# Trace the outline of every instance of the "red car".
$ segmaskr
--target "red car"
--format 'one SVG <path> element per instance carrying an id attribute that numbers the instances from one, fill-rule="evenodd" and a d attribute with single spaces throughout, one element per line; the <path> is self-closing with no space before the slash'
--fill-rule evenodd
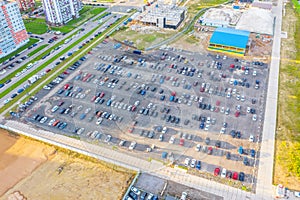
<path id="1" fill-rule="evenodd" d="M 182 146 L 184 145 L 184 139 L 182 138 L 181 137 L 179 145 Z"/>
<path id="2" fill-rule="evenodd" d="M 45 73 L 46 72 L 47 73 L 51 71 L 51 69 L 46 69 Z"/>
<path id="3" fill-rule="evenodd" d="M 106 95 L 104 94 L 106 93 L 102 92 L 101 91 L 100 98 L 102 98 Z"/>
<path id="4" fill-rule="evenodd" d="M 133 113 L 136 109 L 136 106 L 133 105 L 131 110 Z"/>
<path id="5" fill-rule="evenodd" d="M 172 92 L 171 95 L 172 96 L 176 96 L 176 92 Z"/>
<path id="6" fill-rule="evenodd" d="M 215 168 L 214 173 L 215 176 L 218 176 L 220 173 L 220 168 Z"/>
<path id="7" fill-rule="evenodd" d="M 212 154 L 213 148 L 212 147 L 208 147 L 208 149 L 207 154 L 210 155 Z"/>
<path id="8" fill-rule="evenodd" d="M 128 131 L 130 133 L 132 133 L 134 129 L 134 127 L 130 127 Z"/>
<path id="9" fill-rule="evenodd" d="M 97 96 L 93 96 L 91 100 L 91 102 L 94 102 L 96 100 Z"/>
<path id="10" fill-rule="evenodd" d="M 70 85 L 69 84 L 65 84 L 64 88 L 65 90 L 69 88 Z"/>
<path id="11" fill-rule="evenodd" d="M 221 103 L 218 99 L 216 102 L 216 106 L 220 106 L 220 102 Z"/>
<path id="12" fill-rule="evenodd" d="M 238 172 L 234 172 L 232 178 L 232 179 L 237 180 L 238 178 Z"/>
<path id="13" fill-rule="evenodd" d="M 201 87 L 200 90 L 200 92 L 204 92 L 205 88 L 203 87 Z"/>
<path id="14" fill-rule="evenodd" d="M 240 113 L 241 112 L 237 111 L 235 113 L 235 117 L 239 117 Z"/>

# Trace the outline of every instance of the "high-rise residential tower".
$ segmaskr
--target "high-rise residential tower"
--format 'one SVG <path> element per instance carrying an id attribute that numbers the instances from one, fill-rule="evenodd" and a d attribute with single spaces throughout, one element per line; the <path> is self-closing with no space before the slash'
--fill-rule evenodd
<path id="1" fill-rule="evenodd" d="M 30 9 L 34 9 L 35 5 L 35 0 L 17 0 L 17 2 L 19 6 L 20 10 L 25 11 Z"/>
<path id="2" fill-rule="evenodd" d="M 42 0 L 42 2 L 47 23 L 53 26 L 53 25 L 57 26 L 65 24 L 71 20 L 79 17 L 79 12 L 82 8 L 82 4 L 80 0 Z"/>
<path id="3" fill-rule="evenodd" d="M 0 58 L 5 56 L 14 51 L 25 44 L 29 41 L 29 37 L 25 28 L 20 12 L 18 5 L 14 2 L 10 3 L 1 1 L 3 2 L 0 2 Z"/>

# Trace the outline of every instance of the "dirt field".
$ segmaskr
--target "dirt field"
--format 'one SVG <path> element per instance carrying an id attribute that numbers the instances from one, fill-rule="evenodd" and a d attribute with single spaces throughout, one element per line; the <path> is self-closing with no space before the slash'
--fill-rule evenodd
<path id="1" fill-rule="evenodd" d="M 125 192 L 133 177 L 133 173 L 129 172 L 122 168 L 118 168 L 107 164 L 97 162 L 96 160 L 84 157 L 72 152 L 67 152 L 56 151 L 53 147 L 28 139 L 21 137 L 17 139 L 8 135 L 9 134 L 1 130 L 0 137 L 0 192 L 1 199 L 15 199 L 14 196 L 22 196 L 28 199 L 95 199 L 101 196 L 101 199 L 110 200 L 121 199 L 122 194 Z"/>

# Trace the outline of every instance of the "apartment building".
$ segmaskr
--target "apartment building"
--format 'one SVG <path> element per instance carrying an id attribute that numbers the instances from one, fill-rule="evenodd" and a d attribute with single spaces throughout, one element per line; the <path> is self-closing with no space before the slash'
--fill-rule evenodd
<path id="1" fill-rule="evenodd" d="M 5 56 L 14 51 L 25 44 L 29 41 L 29 37 L 25 28 L 20 12 L 18 5 L 14 2 L 11 3 L 3 2 L 4 1 L 0 2 L 0 58 Z"/>
<path id="2" fill-rule="evenodd" d="M 79 17 L 79 12 L 82 8 L 82 4 L 80 0 L 42 0 L 42 2 L 46 19 L 46 22 L 52 26 L 59 26 L 67 23 L 73 19 Z"/>
<path id="3" fill-rule="evenodd" d="M 17 0 L 18 5 L 21 11 L 25 11 L 31 9 L 33 9 L 35 6 L 35 1 L 33 0 Z"/>

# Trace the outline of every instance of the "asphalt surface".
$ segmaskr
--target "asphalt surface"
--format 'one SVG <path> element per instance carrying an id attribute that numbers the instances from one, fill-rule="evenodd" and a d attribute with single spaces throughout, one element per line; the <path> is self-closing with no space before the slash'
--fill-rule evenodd
<path id="1" fill-rule="evenodd" d="M 212 173 L 216 167 L 226 168 L 235 171 L 242 171 L 247 168 L 245 181 L 251 187 L 255 180 L 252 167 L 257 165 L 256 160 L 250 156 L 250 149 L 258 149 L 257 144 L 247 141 L 250 135 L 259 131 L 257 127 L 261 118 L 259 111 L 263 109 L 264 103 L 259 97 L 266 87 L 266 78 L 268 70 L 266 63 L 263 67 L 240 61 L 236 62 L 231 58 L 219 58 L 214 55 L 195 55 L 188 52 L 179 52 L 172 50 L 162 50 L 154 52 L 149 56 L 140 56 L 127 52 L 124 46 L 122 50 L 114 49 L 115 43 L 110 42 L 106 44 L 101 44 L 89 54 L 87 59 L 77 71 L 73 72 L 58 86 L 50 94 L 48 90 L 43 90 L 36 95 L 39 99 L 45 96 L 49 100 L 29 114 L 28 120 L 47 130 L 64 134 L 70 136 L 78 136 L 87 141 L 95 140 L 91 133 L 96 130 L 101 132 L 101 136 L 97 137 L 96 142 L 117 146 L 122 138 L 128 141 L 123 145 L 128 148 L 132 140 L 137 142 L 136 150 L 144 152 L 154 144 L 160 148 L 152 150 L 151 156 L 160 160 L 162 151 L 173 152 L 177 164 L 184 165 L 185 157 L 194 158 L 202 161 L 202 170 Z M 31 118 L 37 114 L 49 117 L 48 122 L 53 118 L 68 123 L 67 127 L 62 131 L 45 123 L 41 124 Z M 108 112 L 119 118 L 115 121 L 103 118 L 101 125 L 96 126 L 95 112 L 100 110 Z M 200 122 L 192 117 L 201 115 L 213 119 L 217 122 L 204 122 L 205 126 L 209 125 L 207 130 L 199 128 Z M 180 71 L 181 66 L 194 67 L 198 70 L 193 77 L 184 75 Z M 214 105 L 219 110 L 198 109 L 200 96 L 203 98 L 202 103 Z M 105 93 L 103 104 L 96 104 L 90 101 L 96 94 Z M 235 86 L 230 81 L 231 79 L 240 80 L 244 78 L 251 87 Z M 238 66 L 250 65 L 249 74 L 240 69 L 230 70 L 229 66 L 233 63 Z M 158 141 L 161 133 L 155 130 L 156 126 L 168 127 L 167 133 L 163 135 L 163 142 Z M 230 134 L 231 130 L 241 131 L 241 139 L 235 139 L 233 144 Z M 250 106 L 255 109 L 258 118 L 257 122 L 252 120 L 253 115 L 245 110 Z M 167 115 L 179 117 L 181 121 L 177 124 L 166 120 Z M 213 90 L 210 94 L 209 90 L 200 92 L 203 83 L 210 84 Z M 175 90 L 179 103 L 169 102 L 170 95 Z M 72 103 L 73 107 L 69 115 L 59 114 L 60 110 L 68 108 Z M 135 112 L 128 111 L 128 105 L 133 105 L 136 101 L 140 102 Z M 149 109 L 149 114 L 138 114 L 142 109 L 147 107 L 151 103 L 155 106 Z M 64 104 L 54 114 L 50 110 L 62 100 Z M 145 95 L 137 94 L 144 85 L 148 85 L 149 89 Z M 109 80 L 118 79 L 118 83 L 111 89 L 111 81 L 103 82 L 106 76 Z M 230 87 L 238 90 L 230 98 L 226 97 Z M 228 123 L 225 134 L 219 134 L 224 122 Z M 241 115 L 237 118 L 235 114 L 237 105 L 241 105 Z M 137 121 L 132 134 L 128 135 L 128 131 L 132 125 L 133 121 Z M 245 96 L 245 102 L 235 99 L 238 93 Z M 66 97 L 65 83 L 73 87 Z M 237 150 L 240 145 L 245 149 L 243 155 L 238 155 Z M 231 157 L 229 163 L 224 159 L 226 152 L 231 152 Z M 221 113 L 222 107 L 231 109 L 230 114 Z M 128 57 L 119 62 L 113 62 L 114 57 L 118 58 L 124 56 Z M 207 150 L 209 146 L 213 147 L 212 156 L 207 156 Z M 188 64 L 182 59 L 176 57 L 180 54 L 190 60 Z M 260 80 L 260 88 L 254 90 L 255 80 Z M 202 145 L 200 154 L 194 150 L 197 144 Z M 83 81 L 83 77 L 88 74 L 94 75 L 87 81 Z M 165 60 L 158 61 L 165 52 L 169 52 Z M 113 106 L 107 106 L 107 102 L 114 96 Z M 80 128 L 84 128 L 83 132 L 78 135 L 73 131 Z M 211 157 L 222 160 L 218 163 L 209 161 Z M 222 63 L 221 69 L 216 69 L 214 62 Z M 248 167 L 242 165 L 245 156 L 248 160 Z M 114 66 L 109 71 L 102 71 L 110 64 Z M 214 147 L 216 141 L 221 141 L 219 149 Z M 154 129 L 154 135 L 151 140 L 148 135 Z M 171 137 L 175 138 L 174 144 L 168 143 Z M 178 65 L 177 69 L 170 68 L 172 63 Z M 206 145 L 204 141 L 208 137 L 212 140 Z M 163 95 L 167 96 L 164 101 L 160 100 Z M 257 99 L 257 103 L 252 104 L 252 99 Z M 180 146 L 180 140 L 184 140 L 184 145 Z M 141 157 L 150 156 L 142 152 Z M 113 137 L 107 142 L 108 135 Z M 144 64 L 137 61 L 142 58 Z M 185 120 L 189 120 L 189 124 L 184 124 Z M 256 70 L 256 76 L 251 75 Z M 167 114 L 165 109 L 171 109 Z M 78 92 L 79 86 L 83 91 Z M 161 95 L 160 89 L 165 90 Z M 190 97 L 185 95 L 194 96 L 194 100 Z M 136 63 L 130 66 L 131 61 Z M 57 94 L 58 90 L 63 93 Z M 83 114 L 84 118 L 80 119 Z M 155 87 L 155 91 L 151 91 Z"/>
<path id="2" fill-rule="evenodd" d="M 57 54 L 62 50 L 72 44 L 72 42 L 77 42 L 75 41 L 77 40 L 73 39 L 66 45 L 62 45 L 62 47 L 57 51 L 55 51 L 51 54 L 47 58 L 42 60 L 37 64 L 29 70 L 28 70 L 22 75 L 18 77 L 14 77 L 10 83 L 9 82 L 8 86 L 19 80 L 28 73 L 37 68 L 42 64 Z M 108 25 L 114 22 L 117 18 L 111 17 L 114 15 L 111 15 L 104 18 L 103 19 L 103 23 L 105 20 L 105 23 L 98 28 L 94 33 L 101 31 L 102 32 L 106 29 Z M 1 105 L 4 105 L 4 101 L 8 99 L 11 99 L 12 94 L 17 94 L 17 91 L 25 85 L 28 84 L 26 80 L 21 86 L 12 90 L 6 95 L 2 98 L 1 99 Z M 90 21 L 87 25 L 82 27 L 85 27 L 85 31 L 83 31 L 76 35 L 75 38 L 79 38 L 83 36 L 86 32 L 87 33 L 99 23 Z M 36 74 L 38 75 L 45 74 L 46 69 L 53 68 L 48 66 Z M 83 44 L 79 44 L 70 49 L 69 52 L 73 52 L 79 49 L 77 48 Z M 94 37 L 94 34 L 91 34 L 85 41 L 89 40 L 90 38 Z M 54 67 L 56 62 L 61 61 L 58 59 L 53 62 L 52 66 Z M 3 91 L 8 88 L 4 87 L 0 89 Z M 120 16 L 122 15 L 118 14 L 114 16 Z M 67 52 L 65 56 L 67 59 Z"/>

